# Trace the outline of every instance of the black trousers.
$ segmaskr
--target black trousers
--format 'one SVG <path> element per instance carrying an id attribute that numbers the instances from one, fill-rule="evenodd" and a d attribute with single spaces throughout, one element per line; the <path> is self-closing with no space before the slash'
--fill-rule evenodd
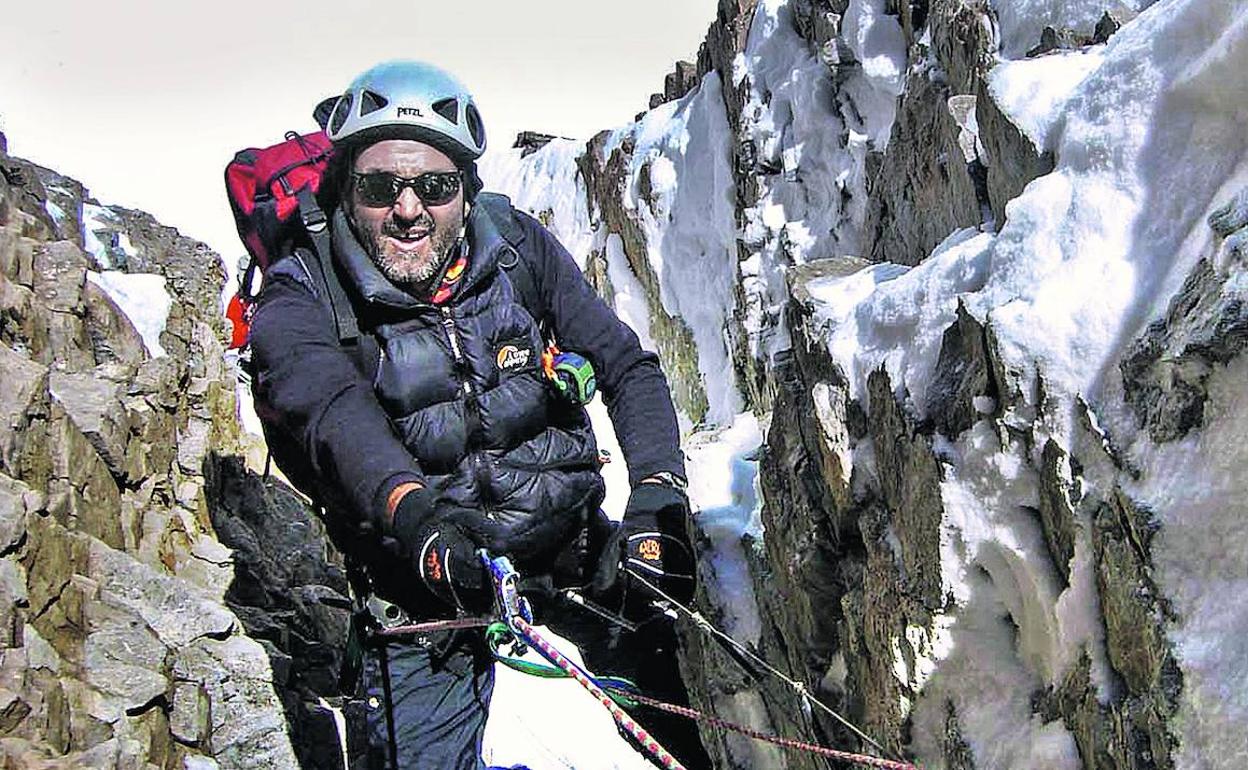
<path id="1" fill-rule="evenodd" d="M 363 682 L 366 710 L 368 770 L 482 770 L 481 743 L 494 684 L 493 661 L 478 630 L 424 639 L 404 640 L 370 648 L 364 661 Z M 632 632 L 613 626 L 578 606 L 564 602 L 550 608 L 539 620 L 577 646 L 587 667 L 594 674 L 624 677 L 636 683 L 644 694 L 683 706 L 689 702 L 676 660 L 677 637 L 670 621 L 658 616 Z M 630 713 L 690 770 L 708 770 L 711 766 L 693 721 L 641 705 Z"/>

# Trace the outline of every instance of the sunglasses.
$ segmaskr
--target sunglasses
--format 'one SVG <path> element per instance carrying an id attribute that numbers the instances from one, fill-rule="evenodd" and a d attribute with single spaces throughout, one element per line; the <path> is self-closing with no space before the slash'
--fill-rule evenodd
<path id="1" fill-rule="evenodd" d="M 412 178 L 400 177 L 388 172 L 351 173 L 358 203 L 370 207 L 389 207 L 395 204 L 404 189 L 410 187 L 425 206 L 445 205 L 455 198 L 461 188 L 461 176 L 459 171 L 427 172 Z"/>

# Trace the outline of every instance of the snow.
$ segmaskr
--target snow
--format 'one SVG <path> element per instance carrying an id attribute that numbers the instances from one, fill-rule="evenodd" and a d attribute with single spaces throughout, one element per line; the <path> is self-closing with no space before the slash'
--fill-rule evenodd
<path id="1" fill-rule="evenodd" d="M 1059 120 L 1066 100 L 1077 86 L 1103 62 L 1104 47 L 1098 47 L 1050 54 L 1042 58 L 1002 62 L 990 71 L 989 90 L 992 97 L 1028 137 L 1039 150 L 1051 150 L 1049 139 L 1052 127 Z"/>
<path id="2" fill-rule="evenodd" d="M 842 22 L 842 35 L 854 51 L 861 64 L 865 76 L 881 90 L 897 96 L 901 94 L 906 66 L 904 33 L 896 17 L 887 13 L 885 0 L 850 0 Z"/>
<path id="3" fill-rule="evenodd" d="M 605 255 L 613 296 L 612 305 L 618 315 L 626 320 L 636 333 L 643 348 L 649 350 L 658 350 L 651 331 L 648 301 L 640 281 L 630 267 L 620 237 L 612 233 L 605 238 Z"/>
<path id="4" fill-rule="evenodd" d="M 496 681 L 484 738 L 483 758 L 488 764 L 503 767 L 522 765 L 537 770 L 552 768 L 602 768 L 606 770 L 647 770 L 654 767 L 630 747 L 618 733 L 610 713 L 579 684 L 569 679 L 539 679 L 495 664 Z M 538 632 L 578 665 L 583 663 L 575 646 L 543 627 L 537 627 Z M 525 658 L 533 662 L 546 663 L 531 650 Z"/>
<path id="5" fill-rule="evenodd" d="M 549 228 L 583 269 L 593 241 L 584 188 L 576 183 L 578 173 L 574 158 L 584 151 L 585 142 L 557 138 L 522 160 L 520 149 L 489 153 L 482 160 L 479 170 L 488 191 L 505 193 L 511 197 L 513 205 L 545 221 Z"/>
<path id="6" fill-rule="evenodd" d="M 1248 360 L 1242 356 L 1210 377 L 1210 400 L 1206 407 L 1206 429 L 1178 442 L 1162 446 L 1141 446 L 1135 457 L 1144 463 L 1143 483 L 1129 491 L 1149 503 L 1161 518 L 1162 527 L 1154 541 L 1153 553 L 1159 580 L 1179 619 L 1171 633 L 1184 674 L 1180 717 L 1187 730 L 1176 765 L 1183 768 L 1242 767 L 1248 758 L 1248 687 L 1248 609 L 1242 600 L 1248 593 L 1248 477 L 1244 472 L 1248 454 L 1248 392 L 1242 387 L 1248 374 Z"/>
<path id="7" fill-rule="evenodd" d="M 741 407 L 725 333 L 734 305 L 735 229 L 730 153 L 730 131 L 724 114 L 718 77 L 712 73 L 704 78 L 700 88 L 679 101 L 663 105 L 668 111 L 652 110 L 639 124 L 631 172 L 637 191 L 637 209 L 647 241 L 649 263 L 662 288 L 660 298 L 665 312 L 681 318 L 691 331 L 698 353 L 698 365 L 710 408 L 705 420 L 712 424 L 728 423 Z M 644 167 L 650 182 L 650 197 L 644 200 L 639 186 Z M 620 313 L 630 323 L 638 316 Z"/>
<path id="8" fill-rule="evenodd" d="M 785 267 L 858 252 L 866 215 L 866 153 L 884 148 L 890 135 L 903 80 L 905 44 L 895 18 L 882 13 L 884 3 L 873 0 L 855 0 L 847 10 L 844 37 L 865 66 L 842 68 L 840 89 L 834 87 L 827 68 L 797 34 L 789 5 L 781 0 L 768 0 L 757 7 L 745 52 L 738 58 L 736 76 L 748 86 L 742 117 L 744 135 L 757 149 L 760 189 L 758 202 L 740 213 L 744 224 L 739 238 L 753 254 L 740 264 L 742 311 L 749 352 L 758 360 L 767 360 L 791 345 L 780 319 L 788 296 Z"/>
<path id="9" fill-rule="evenodd" d="M 49 199 L 44 202 L 44 208 L 52 218 L 58 229 L 64 224 L 67 219 L 67 214 L 61 207 Z"/>
<path id="10" fill-rule="evenodd" d="M 992 92 L 1038 145 L 1056 150 L 1056 171 L 1033 182 L 1007 208 L 1007 220 L 999 234 L 955 232 L 916 268 L 872 266 L 850 277 L 810 283 L 829 352 L 846 368 L 853 396 L 865 395 L 865 376 L 883 364 L 920 416 L 943 332 L 959 300 L 992 328 L 1009 365 L 1026 383 L 1042 373 L 1048 402 L 1043 428 L 1069 446 L 1077 397 L 1095 403 L 1110 436 L 1134 438 L 1146 480 L 1132 495 L 1163 515 L 1156 557 L 1163 591 L 1181 605 L 1172 633 L 1185 673 L 1180 767 L 1233 767 L 1244 754 L 1248 701 L 1239 685 L 1248 671 L 1248 610 L 1218 600 L 1244 594 L 1245 582 L 1242 473 L 1245 422 L 1241 392 L 1221 391 L 1227 405 L 1216 430 L 1173 446 L 1152 447 L 1122 406 L 1118 361 L 1144 324 L 1161 311 L 1198 258 L 1211 252 L 1207 213 L 1245 183 L 1245 139 L 1241 130 L 1248 93 L 1231 68 L 1248 66 L 1248 23 L 1228 5 L 1173 2 L 1145 13 L 1101 49 L 1001 64 L 993 75 Z M 1072 744 L 1060 725 L 1039 725 L 1019 693 L 1056 683 L 1085 649 L 1093 655 L 1093 680 L 1104 699 L 1110 690 L 1086 521 L 1081 523 L 1068 588 L 1062 589 L 1051 572 L 1038 526 L 1019 506 L 1036 504 L 1027 452 L 1005 447 L 983 422 L 944 449 L 942 580 L 958 607 L 951 648 L 933 652 L 935 670 L 913 712 L 917 756 L 935 763 L 944 699 L 953 701 L 978 763 L 993 767 L 1078 767 Z M 1218 383 L 1234 382 L 1231 370 L 1215 375 Z"/>
<path id="11" fill-rule="evenodd" d="M 1151 5 L 1156 0 L 994 0 L 991 4 L 997 15 L 1002 56 L 1011 59 L 1021 59 L 1025 53 L 1039 43 L 1042 30 L 1048 25 L 1056 29 L 1069 28 L 1090 36 L 1103 14 L 1110 9 L 1120 9 L 1132 12 L 1141 10 Z"/>
<path id="12" fill-rule="evenodd" d="M 663 288 L 660 300 L 666 313 L 680 316 L 691 331 L 698 350 L 698 364 L 711 408 L 706 420 L 717 424 L 730 421 L 741 407 L 724 331 L 734 307 L 733 272 L 736 257 L 729 135 L 717 77 L 711 74 L 686 98 L 651 109 L 638 124 L 612 132 L 603 151 L 606 157 L 628 137 L 635 147 L 627 170 L 634 216 L 646 237 L 646 263 Z M 592 252 L 605 254 L 617 314 L 635 329 L 646 349 L 658 349 L 650 330 L 650 307 L 640 279 L 629 264 L 621 239 L 588 219 L 585 190 L 577 182 L 576 155 L 585 151 L 584 145 L 569 141 L 554 141 L 522 160 L 518 151 L 482 166 L 488 189 L 508 194 L 517 205 L 534 212 L 549 211 L 550 228 L 582 267 Z M 648 181 L 650 196 L 642 201 L 641 188 L 643 175 Z"/>
<path id="13" fill-rule="evenodd" d="M 869 266 L 846 278 L 819 278 L 807 284 L 807 289 L 818 304 L 815 309 L 816 324 L 827 330 L 827 345 L 836 360 L 847 366 L 851 397 L 865 401 L 867 377 L 885 363 L 897 388 L 903 384 L 921 411 L 944 331 L 954 320 L 959 299 L 984 286 L 991 235 L 964 228 L 949 235 L 924 263 L 912 268 L 887 263 Z"/>
<path id="14" fill-rule="evenodd" d="M 116 227 L 115 216 L 105 208 L 90 204 L 83 204 L 83 235 L 85 250 L 95 258 L 97 264 L 105 271 L 115 267 L 109 249 L 99 237 L 98 231 Z"/>
<path id="15" fill-rule="evenodd" d="M 1042 767 L 1051 770 L 1076 770 L 1082 767 L 1073 738 L 1058 722 L 1045 723 L 1032 712 L 1032 695 L 1043 684 L 1009 652 L 1015 643 L 1015 629 L 1009 619 L 1009 608 L 1001 601 L 999 588 L 987 572 L 977 570 L 968 574 L 965 588 L 968 598 L 958 610 L 958 621 L 948 629 L 948 654 L 930 675 L 919 705 L 913 715 L 913 746 L 921 767 L 943 767 L 947 712 L 946 702 L 954 705 L 963 738 L 971 745 L 977 767 L 1026 769 Z"/>
<path id="16" fill-rule="evenodd" d="M 757 452 L 762 442 L 762 433 L 756 417 L 748 412 L 737 415 L 728 427 L 694 433 L 685 443 L 690 499 L 698 526 L 710 541 L 710 547 L 703 554 L 703 580 L 716 588 L 708 592 L 717 602 L 723 630 L 740 642 L 759 642 L 762 630 L 748 565 L 748 548 L 761 546 L 764 533 L 761 521 L 761 494 L 759 489 Z"/>
<path id="17" fill-rule="evenodd" d="M 125 266 L 125 260 L 136 256 L 136 251 L 127 234 L 121 230 L 121 223 L 116 214 L 107 208 L 93 203 L 84 203 L 82 207 L 82 231 L 85 250 L 95 258 L 96 262 L 103 271 Z M 100 238 L 102 233 L 116 240 L 107 244 Z M 119 255 L 122 259 L 122 264 L 116 264 Z"/>
<path id="18" fill-rule="evenodd" d="M 172 299 L 166 287 L 166 279 L 162 275 L 145 273 L 127 273 L 111 270 L 101 272 L 87 271 L 88 280 L 97 285 L 109 296 L 129 319 L 141 336 L 150 356 L 158 357 L 166 354 L 158 339 L 164 330 L 172 304 Z"/>
<path id="19" fill-rule="evenodd" d="M 1230 598 L 1248 594 L 1247 485 L 1242 469 L 1248 462 L 1248 363 L 1241 359 L 1211 374 L 1208 428 L 1171 444 L 1155 447 L 1123 403 L 1119 361 L 1145 325 L 1160 315 L 1198 259 L 1218 253 L 1217 270 L 1243 268 L 1205 223 L 1209 214 L 1248 186 L 1248 2 L 1130 0 L 1115 5 L 1142 12 L 1103 45 L 1023 60 L 1046 24 L 1088 32 L 1108 6 L 1099 0 L 995 0 L 1003 56 L 989 79 L 990 94 L 1039 149 L 1053 151 L 1057 166 L 1010 202 L 998 232 L 952 231 L 919 266 L 870 265 L 848 276 L 812 279 L 804 286 L 814 302 L 812 328 L 848 377 L 850 397 L 866 402 L 866 377 L 884 366 L 910 415 L 923 417 L 944 331 L 954 322 L 959 305 L 990 329 L 1018 393 L 1008 402 L 981 396 L 973 406 L 985 418 L 953 441 L 935 440 L 942 466 L 941 581 L 951 604 L 927 626 L 911 626 L 893 640 L 895 675 L 919 694 L 903 703 L 913 721 L 911 748 L 922 766 L 944 767 L 947 704 L 952 704 L 978 767 L 1081 767 L 1071 731 L 1034 713 L 1033 695 L 1062 681 L 1083 654 L 1090 655 L 1092 685 L 1103 702 L 1116 693 L 1105 645 L 1087 512 L 1079 510 L 1068 584 L 1055 571 L 1037 516 L 1039 451 L 1050 437 L 1066 448 L 1114 441 L 1141 475 L 1134 481 L 1091 459 L 1079 471 L 1084 495 L 1104 495 L 1119 483 L 1163 524 L 1153 544 L 1157 583 L 1175 611 L 1167 630 L 1183 673 L 1176 762 L 1178 768 L 1232 768 L 1247 760 L 1248 605 Z M 826 68 L 795 35 L 787 2 L 762 0 L 732 78 L 746 93 L 739 138 L 753 142 L 761 165 L 759 199 L 733 222 L 725 164 L 734 150 L 709 76 L 697 91 L 609 134 L 608 148 L 633 140 L 627 203 L 641 222 L 664 309 L 686 321 L 694 335 L 714 423 L 684 437 L 693 499 L 710 546 L 702 561 L 729 631 L 745 642 L 761 631 L 748 566 L 762 540 L 756 454 L 767 432 L 766 416 L 742 413 L 723 335 L 729 319 L 742 318 L 748 351 L 762 362 L 790 344 L 779 318 L 789 295 L 788 267 L 858 252 L 865 215 L 865 155 L 886 145 L 905 78 L 904 40 L 881 0 L 850 0 L 842 33 L 864 66 L 833 89 Z M 527 199 L 551 211 L 564 243 L 605 252 L 619 311 L 649 341 L 645 301 L 619 244 L 580 213 L 573 147 L 519 161 Z M 871 480 L 875 448 L 864 438 L 844 453 L 856 470 L 855 489 Z M 1031 429 L 1025 443 L 991 420 L 1008 403 L 1003 422 Z M 830 393 L 815 391 L 816 419 L 827 420 Z M 1078 438 L 1083 403 L 1097 435 Z M 645 167 L 653 193 L 643 199 L 638 182 Z M 738 262 L 736 240 L 751 254 Z"/>

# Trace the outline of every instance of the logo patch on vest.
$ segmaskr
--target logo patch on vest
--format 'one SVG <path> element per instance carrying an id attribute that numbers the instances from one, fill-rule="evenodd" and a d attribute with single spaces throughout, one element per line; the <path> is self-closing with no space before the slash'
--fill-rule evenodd
<path id="1" fill-rule="evenodd" d="M 498 345 L 495 351 L 495 359 L 497 367 L 501 372 L 512 373 L 536 367 L 536 358 L 528 340 L 524 338 L 517 339 L 504 341 Z"/>
<path id="2" fill-rule="evenodd" d="M 660 542 L 656 539 L 650 538 L 640 542 L 638 547 L 639 555 L 644 559 L 648 561 L 660 561 L 662 558 L 662 548 Z"/>

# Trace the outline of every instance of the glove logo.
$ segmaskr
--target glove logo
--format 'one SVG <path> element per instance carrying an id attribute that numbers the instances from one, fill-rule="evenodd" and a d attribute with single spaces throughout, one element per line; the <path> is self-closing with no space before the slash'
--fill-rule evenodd
<path id="1" fill-rule="evenodd" d="M 662 557 L 662 548 L 660 543 L 657 539 L 649 538 L 641 541 L 638 545 L 638 552 L 641 558 L 647 561 L 661 561 Z"/>
<path id="2" fill-rule="evenodd" d="M 534 357 L 533 352 L 527 340 L 518 339 L 503 342 L 496 350 L 495 356 L 497 368 L 503 372 L 515 372 L 527 369 L 534 365 Z"/>
<path id="3" fill-rule="evenodd" d="M 441 581 L 443 577 L 441 560 L 436 549 L 430 549 L 427 553 L 425 559 L 425 571 L 429 579 L 433 581 Z"/>

